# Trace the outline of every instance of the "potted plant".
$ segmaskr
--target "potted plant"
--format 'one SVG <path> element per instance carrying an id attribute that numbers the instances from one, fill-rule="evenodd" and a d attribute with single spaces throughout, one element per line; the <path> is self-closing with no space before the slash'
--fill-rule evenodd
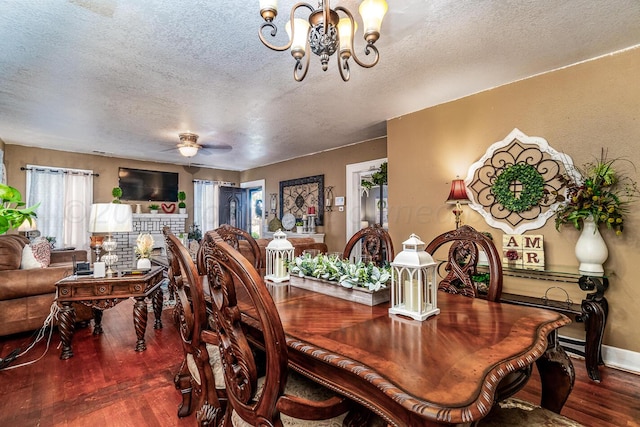
<path id="1" fill-rule="evenodd" d="M 603 149 L 600 158 L 586 164 L 582 168 L 575 167 L 575 173 L 563 177 L 566 187 L 566 197 L 555 213 L 555 226 L 558 231 L 563 224 L 571 223 L 582 233 L 576 245 L 576 256 L 580 264 L 579 270 L 588 272 L 599 273 L 605 272 L 602 266 L 608 256 L 608 250 L 598 228 L 602 224 L 614 231 L 616 235 L 621 235 L 624 228 L 624 217 L 628 211 L 629 204 L 639 195 L 636 181 L 629 176 L 613 166 L 624 160 L 635 170 L 635 166 L 629 161 L 617 158 L 613 159 L 607 159 L 607 151 Z"/>
<path id="2" fill-rule="evenodd" d="M 303 228 L 304 224 L 302 220 L 301 219 L 297 219 L 295 224 L 296 226 L 296 232 L 299 233 L 303 233 Z"/>
<path id="3" fill-rule="evenodd" d="M 157 204 L 150 204 L 148 207 L 150 211 L 151 214 L 157 214 L 159 209 L 159 205 Z"/>
<path id="4" fill-rule="evenodd" d="M 121 188 L 119 187 L 114 187 L 112 190 L 112 195 L 114 198 L 112 202 L 113 203 L 121 203 L 120 198 L 121 198 L 123 193 Z"/>
<path id="5" fill-rule="evenodd" d="M 477 273 L 471 276 L 471 279 L 475 286 L 478 294 L 485 295 L 488 293 L 489 284 L 490 280 L 490 273 Z"/>
<path id="6" fill-rule="evenodd" d="M 185 204 L 186 197 L 186 193 L 183 191 L 179 191 L 177 196 L 179 201 L 178 206 L 180 215 L 181 214 L 185 214 L 186 212 L 186 202 Z"/>
<path id="7" fill-rule="evenodd" d="M 17 228 L 25 221 L 29 221 L 31 224 L 31 219 L 37 217 L 35 210 L 39 205 L 39 203 L 29 208 L 25 207 L 26 203 L 22 201 L 21 193 L 16 189 L 7 185 L 0 184 L 0 235 L 5 234 L 8 230 Z"/>
<path id="8" fill-rule="evenodd" d="M 384 205 L 383 190 L 383 186 L 388 183 L 388 172 L 387 174 L 388 163 L 384 161 L 380 166 L 379 170 L 373 173 L 370 178 L 366 178 L 361 180 L 361 186 L 368 196 L 370 190 L 375 186 L 379 186 L 379 192 L 380 202 L 378 206 L 379 212 L 380 225 L 383 225 L 383 219 Z"/>
<path id="9" fill-rule="evenodd" d="M 136 240 L 135 252 L 138 257 L 137 265 L 137 269 L 143 270 L 151 268 L 151 263 L 150 259 L 153 248 L 154 242 L 153 236 L 148 233 L 140 233 Z"/>

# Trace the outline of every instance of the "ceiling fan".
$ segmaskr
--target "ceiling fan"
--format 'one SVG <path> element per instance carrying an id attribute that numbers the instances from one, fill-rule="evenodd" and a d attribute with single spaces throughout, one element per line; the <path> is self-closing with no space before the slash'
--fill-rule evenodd
<path id="1" fill-rule="evenodd" d="M 197 134 L 191 132 L 179 133 L 180 143 L 177 144 L 177 148 L 181 155 L 188 158 L 195 156 L 201 149 L 203 153 L 210 153 L 210 150 L 232 150 L 231 146 L 227 144 L 199 144 L 197 141 L 199 137 Z"/>

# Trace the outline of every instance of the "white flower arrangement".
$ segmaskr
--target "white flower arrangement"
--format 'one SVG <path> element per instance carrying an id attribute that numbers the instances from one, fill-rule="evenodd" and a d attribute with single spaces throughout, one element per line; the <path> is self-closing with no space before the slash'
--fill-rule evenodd
<path id="1" fill-rule="evenodd" d="M 343 260 L 338 257 L 321 254 L 313 257 L 309 254 L 305 254 L 296 258 L 290 262 L 289 267 L 290 274 L 301 277 L 308 276 L 335 282 L 346 288 L 365 288 L 371 291 L 377 291 L 386 287 L 391 278 L 391 271 L 389 266 L 379 267 L 372 263 L 358 262 L 354 264 L 347 260 Z"/>
<path id="2" fill-rule="evenodd" d="M 135 251 L 136 255 L 140 258 L 149 258 L 153 249 L 154 241 L 153 236 L 148 233 L 140 233 L 136 240 L 136 246 Z"/>

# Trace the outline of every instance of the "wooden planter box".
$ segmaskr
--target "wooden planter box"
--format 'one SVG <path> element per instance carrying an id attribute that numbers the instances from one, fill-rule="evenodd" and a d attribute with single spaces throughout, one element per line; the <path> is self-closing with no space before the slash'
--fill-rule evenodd
<path id="1" fill-rule="evenodd" d="M 385 288 L 375 292 L 360 288 L 347 288 L 340 285 L 339 283 L 306 276 L 301 277 L 290 275 L 290 285 L 350 301 L 370 306 L 381 304 L 390 300 L 390 287 Z"/>

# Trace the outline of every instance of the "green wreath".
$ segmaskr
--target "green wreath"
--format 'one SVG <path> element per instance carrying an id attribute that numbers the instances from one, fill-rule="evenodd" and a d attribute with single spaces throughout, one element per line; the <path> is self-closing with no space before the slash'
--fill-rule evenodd
<path id="1" fill-rule="evenodd" d="M 529 210 L 538 205 L 544 194 L 544 180 L 540 173 L 531 165 L 524 163 L 517 163 L 506 168 L 497 178 L 491 189 L 497 201 L 509 211 L 518 213 Z M 513 181 L 518 181 L 523 185 L 518 198 L 514 195 L 510 188 Z"/>

